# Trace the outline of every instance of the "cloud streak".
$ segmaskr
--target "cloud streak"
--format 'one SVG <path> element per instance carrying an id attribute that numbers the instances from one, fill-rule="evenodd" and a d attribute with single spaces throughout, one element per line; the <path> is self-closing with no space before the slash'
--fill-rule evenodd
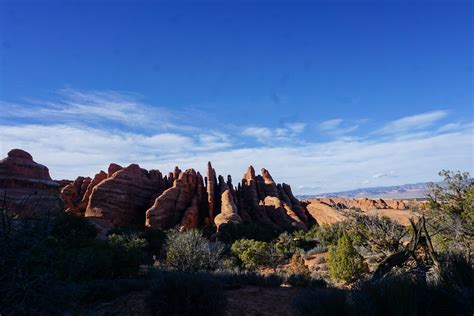
<path id="1" fill-rule="evenodd" d="M 218 173 L 229 173 L 237 182 L 250 163 L 258 169 L 264 167 L 269 169 L 276 181 L 290 183 L 296 194 L 309 194 L 353 189 L 355 185 L 392 185 L 437 180 L 437 172 L 442 169 L 468 170 L 472 172 L 473 160 L 473 123 L 441 122 L 447 115 L 446 111 L 434 111 L 414 115 L 392 121 L 367 133 L 366 137 L 351 137 L 349 121 L 339 118 L 321 122 L 318 129 L 332 135 L 334 139 L 318 140 L 305 122 L 291 122 L 276 128 L 265 126 L 249 126 L 243 129 L 204 129 L 188 124 L 178 124 L 183 121 L 179 113 L 138 102 L 134 96 L 111 92 L 83 92 L 72 90 L 63 90 L 61 99 L 47 102 L 37 101 L 22 105 L 16 104 L 0 114 L 0 149 L 4 156 L 11 148 L 21 148 L 30 152 L 37 161 L 49 167 L 53 178 L 74 178 L 79 175 L 93 175 L 113 162 L 125 165 L 137 163 L 146 168 L 156 168 L 168 173 L 176 164 L 183 168 L 195 168 L 205 172 L 207 161 L 212 161 Z M 150 127 L 161 119 L 166 128 Z M 136 128 L 129 125 L 143 125 Z"/>
<path id="2" fill-rule="evenodd" d="M 442 110 L 436 110 L 438 111 L 427 112 L 415 115 L 404 117 L 390 122 L 380 129 L 378 133 L 387 134 L 395 134 L 410 131 L 416 130 L 420 130 L 431 126 L 438 121 L 446 117 L 448 113 Z"/>

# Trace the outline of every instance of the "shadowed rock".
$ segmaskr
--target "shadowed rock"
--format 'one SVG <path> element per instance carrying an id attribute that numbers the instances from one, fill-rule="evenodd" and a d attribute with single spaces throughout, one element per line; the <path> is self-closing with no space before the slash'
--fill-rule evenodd
<path id="1" fill-rule="evenodd" d="M 27 217 L 45 214 L 57 214 L 63 210 L 63 204 L 59 190 L 59 184 L 52 180 L 47 167 L 35 162 L 29 153 L 20 149 L 13 149 L 8 153 L 6 158 L 0 160 L 0 191 L 1 201 L 5 203 L 5 207 L 15 212 L 18 217 Z"/>

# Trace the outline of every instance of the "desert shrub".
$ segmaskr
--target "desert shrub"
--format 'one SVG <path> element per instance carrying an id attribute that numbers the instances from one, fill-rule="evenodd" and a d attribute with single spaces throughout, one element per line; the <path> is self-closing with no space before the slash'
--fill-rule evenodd
<path id="1" fill-rule="evenodd" d="M 177 230 L 173 230 L 168 233 L 166 244 L 166 262 L 170 267 L 179 271 L 194 272 L 205 270 L 215 270 L 219 265 L 223 252 L 223 247 L 218 243 L 211 244 L 198 230 L 191 230 L 180 232 Z"/>
<path id="2" fill-rule="evenodd" d="M 329 246 L 329 251 L 327 259 L 329 271 L 329 275 L 332 279 L 337 280 L 350 281 L 355 279 L 362 275 L 367 269 L 362 257 L 353 246 L 351 239 L 344 233 L 337 243 L 337 247 L 333 246 Z"/>
<path id="3" fill-rule="evenodd" d="M 277 252 L 287 259 L 291 257 L 294 252 L 297 251 L 297 243 L 293 236 L 287 232 L 283 232 L 283 233 L 279 235 L 275 242 L 275 248 Z"/>
<path id="4" fill-rule="evenodd" d="M 108 245 L 112 248 L 113 256 L 113 269 L 116 276 L 130 276 L 139 272 L 139 268 L 145 257 L 145 253 L 144 250 L 147 244 L 145 239 L 139 238 L 137 234 L 123 235 L 117 235 L 113 234 L 108 236 Z"/>
<path id="5" fill-rule="evenodd" d="M 154 315 L 223 315 L 226 301 L 221 284 L 214 278 L 207 274 L 203 274 L 197 273 L 193 274 L 179 273 L 163 273 L 152 281 L 151 287 L 152 293 L 148 299 L 148 303 L 152 310 Z"/>
<path id="6" fill-rule="evenodd" d="M 144 228 L 130 227 L 117 227 L 112 229 L 108 232 L 108 236 L 115 235 L 124 236 L 124 238 L 135 238 L 142 239 L 146 241 L 145 245 L 142 249 L 148 254 L 157 256 L 161 255 L 167 236 L 165 232 L 161 229 L 148 227 Z"/>
<path id="7" fill-rule="evenodd" d="M 293 238 L 293 242 L 297 248 L 306 251 L 319 245 L 320 243 L 319 241 L 313 238 L 306 232 L 302 230 L 297 230 L 292 233 Z"/>
<path id="8" fill-rule="evenodd" d="M 216 278 L 222 283 L 225 288 L 238 288 L 249 285 L 255 286 L 266 287 L 278 287 L 284 282 L 284 278 L 276 274 L 265 275 L 252 271 L 218 271 L 212 274 Z"/>
<path id="9" fill-rule="evenodd" d="M 444 185 L 431 184 L 430 191 L 428 194 L 428 211 L 427 215 L 428 219 L 427 223 L 432 236 L 433 242 L 438 251 L 462 252 L 469 261 L 471 259 L 474 242 L 474 181 L 468 172 L 454 172 L 443 170 L 438 174 L 444 178 Z"/>
<path id="10" fill-rule="evenodd" d="M 360 300 L 356 302 L 360 307 L 364 304 L 369 306 L 371 314 L 376 315 L 382 314 L 387 315 L 469 315 L 473 312 L 471 300 L 466 300 L 465 297 L 459 296 L 460 292 L 452 291 L 451 287 L 447 287 L 443 284 L 428 284 L 424 278 L 414 278 L 407 275 L 392 275 L 376 282 L 363 282 L 358 291 Z"/>
<path id="11" fill-rule="evenodd" d="M 323 246 L 336 245 L 338 241 L 342 236 L 345 232 L 347 234 L 349 223 L 344 221 L 338 222 L 330 225 L 328 224 L 324 224 L 320 226 L 313 226 L 306 234 L 306 239 L 312 239 L 317 241 Z"/>
<path id="12" fill-rule="evenodd" d="M 243 268 L 249 270 L 254 270 L 261 266 L 270 265 L 270 260 L 269 245 L 265 242 L 245 239 L 241 239 L 234 242 L 231 247 L 231 251 L 236 257 L 240 259 Z"/>
<path id="13" fill-rule="evenodd" d="M 218 235 L 219 241 L 226 243 L 232 243 L 240 239 L 251 239 L 255 240 L 268 242 L 276 238 L 280 232 L 274 228 L 269 226 L 260 224 L 252 223 L 245 223 L 241 224 L 233 223 L 229 223 L 220 226 Z"/>
<path id="14" fill-rule="evenodd" d="M 314 256 L 314 255 L 324 253 L 328 251 L 328 247 L 320 245 L 311 249 L 306 252 L 305 253 L 305 259 L 308 259 Z"/>
<path id="15" fill-rule="evenodd" d="M 96 228 L 83 217 L 76 216 L 68 213 L 64 213 L 59 215 L 53 220 L 52 225 L 51 231 L 49 233 L 50 236 L 64 243 L 65 246 L 70 247 L 75 247 L 80 246 L 85 243 L 95 238 L 97 234 Z"/>
<path id="16" fill-rule="evenodd" d="M 310 272 L 308 268 L 305 264 L 305 262 L 303 256 L 299 253 L 295 253 L 292 257 L 287 268 L 288 272 L 295 274 L 304 274 L 308 275 Z"/>
<path id="17" fill-rule="evenodd" d="M 284 279 L 285 283 L 290 285 L 293 286 L 303 287 L 320 288 L 324 288 L 328 285 L 326 283 L 323 279 L 317 278 L 313 278 L 307 274 L 300 274 L 295 273 L 291 274 L 287 274 Z"/>
<path id="18" fill-rule="evenodd" d="M 357 214 L 354 218 L 355 220 L 349 227 L 350 236 L 354 245 L 360 247 L 368 253 L 377 256 L 381 259 L 389 255 L 398 251 L 401 245 L 401 241 L 408 231 L 404 226 L 392 220 L 387 217 L 369 216 Z"/>
<path id="19" fill-rule="evenodd" d="M 162 229 L 148 227 L 143 230 L 143 232 L 139 234 L 139 237 L 146 240 L 146 245 L 145 250 L 148 254 L 153 255 L 157 257 L 161 254 L 163 247 L 166 241 L 166 234 Z"/>
<path id="20" fill-rule="evenodd" d="M 0 244 L 0 315 L 37 315 L 60 314 L 74 307 L 74 303 L 78 294 L 77 287 L 68 284 L 59 278 L 55 266 L 55 262 L 58 255 L 59 242 L 50 235 L 52 224 L 50 220 L 13 221 L 7 212 L 3 209 L 1 215 Z"/>

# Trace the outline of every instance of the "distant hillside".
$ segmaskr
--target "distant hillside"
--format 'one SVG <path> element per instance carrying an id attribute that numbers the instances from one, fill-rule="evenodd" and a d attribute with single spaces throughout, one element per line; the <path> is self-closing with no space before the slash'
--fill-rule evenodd
<path id="1" fill-rule="evenodd" d="M 367 197 L 370 198 L 397 199 L 403 199 L 424 198 L 428 190 L 428 184 L 430 184 L 426 182 L 424 183 L 408 184 L 396 186 L 373 187 L 365 188 L 361 188 L 352 190 L 337 192 L 326 193 L 310 195 L 299 195 L 298 198 L 304 199 L 322 197 L 338 197 L 361 198 Z"/>

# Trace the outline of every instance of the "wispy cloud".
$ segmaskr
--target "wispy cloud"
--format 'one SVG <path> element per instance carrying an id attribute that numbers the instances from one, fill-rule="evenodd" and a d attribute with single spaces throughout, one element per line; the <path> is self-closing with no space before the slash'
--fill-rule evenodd
<path id="1" fill-rule="evenodd" d="M 394 134 L 401 133 L 409 131 L 420 130 L 431 126 L 435 123 L 447 116 L 448 112 L 443 110 L 436 110 L 438 111 L 427 112 L 415 115 L 404 117 L 400 119 L 395 120 L 388 123 L 377 132 L 384 134 Z"/>
<path id="2" fill-rule="evenodd" d="M 50 101 L 38 100 L 28 100 L 22 104 L 8 103 L 4 102 L 0 104 L 5 110 L 0 114 L 0 118 L 9 118 L 34 119 L 35 122 L 40 122 L 48 124 L 86 122 L 91 126 L 102 126 L 104 122 L 129 127 L 141 127 L 146 126 L 149 130 L 166 129 L 172 129 L 180 118 L 180 114 L 176 112 L 172 112 L 163 107 L 153 106 L 143 103 L 134 95 L 120 92 L 110 91 L 83 91 L 72 89 L 62 89 Z"/>
<path id="3" fill-rule="evenodd" d="M 265 167 L 269 169 L 276 181 L 291 183 L 296 194 L 338 191 L 354 188 L 354 184 L 387 185 L 437 180 L 437 172 L 442 169 L 472 170 L 473 155 L 473 123 L 446 122 L 440 121 L 447 116 L 445 110 L 419 114 L 389 122 L 382 129 L 396 130 L 400 133 L 380 133 L 380 128 L 375 132 L 367 131 L 366 137 L 353 137 L 352 133 L 339 132 L 357 128 L 361 121 L 352 121 L 339 118 L 320 123 L 318 130 L 334 136 L 331 140 L 318 140 L 305 122 L 291 122 L 278 127 L 260 126 L 248 126 L 244 128 L 200 128 L 192 124 L 193 120 L 188 120 L 179 113 L 142 103 L 133 95 L 111 92 L 90 92 L 67 90 L 61 92 L 61 98 L 47 102 L 30 101 L 25 105 L 15 104 L 0 113 L 0 150 L 3 156 L 12 148 L 22 148 L 32 153 L 35 160 L 48 166 L 54 178 L 73 178 L 79 175 L 92 175 L 112 162 L 123 164 L 137 163 L 146 168 L 157 168 L 166 173 L 176 165 L 184 168 L 195 168 L 204 171 L 208 160 L 212 161 L 218 172 L 231 174 L 237 181 L 250 163 L 257 168 Z M 223 126 L 207 123 L 202 126 Z"/>
<path id="4" fill-rule="evenodd" d="M 338 119 L 333 119 L 324 121 L 320 123 L 319 122 L 318 128 L 323 131 L 331 131 L 337 128 L 339 128 L 343 121 L 343 119 L 337 118 Z"/>
<path id="5" fill-rule="evenodd" d="M 290 140 L 303 132 L 306 126 L 305 123 L 296 122 L 294 123 L 288 123 L 283 127 L 278 128 L 258 127 L 247 127 L 240 133 L 244 136 L 253 137 L 258 141 L 267 143 L 269 141 L 286 141 Z"/>
<path id="6" fill-rule="evenodd" d="M 328 135 L 336 137 L 346 137 L 346 135 L 356 131 L 364 120 L 360 120 L 356 122 L 347 121 L 340 118 L 335 118 L 337 119 L 332 119 L 320 122 L 317 126 L 317 129 L 321 132 Z"/>

